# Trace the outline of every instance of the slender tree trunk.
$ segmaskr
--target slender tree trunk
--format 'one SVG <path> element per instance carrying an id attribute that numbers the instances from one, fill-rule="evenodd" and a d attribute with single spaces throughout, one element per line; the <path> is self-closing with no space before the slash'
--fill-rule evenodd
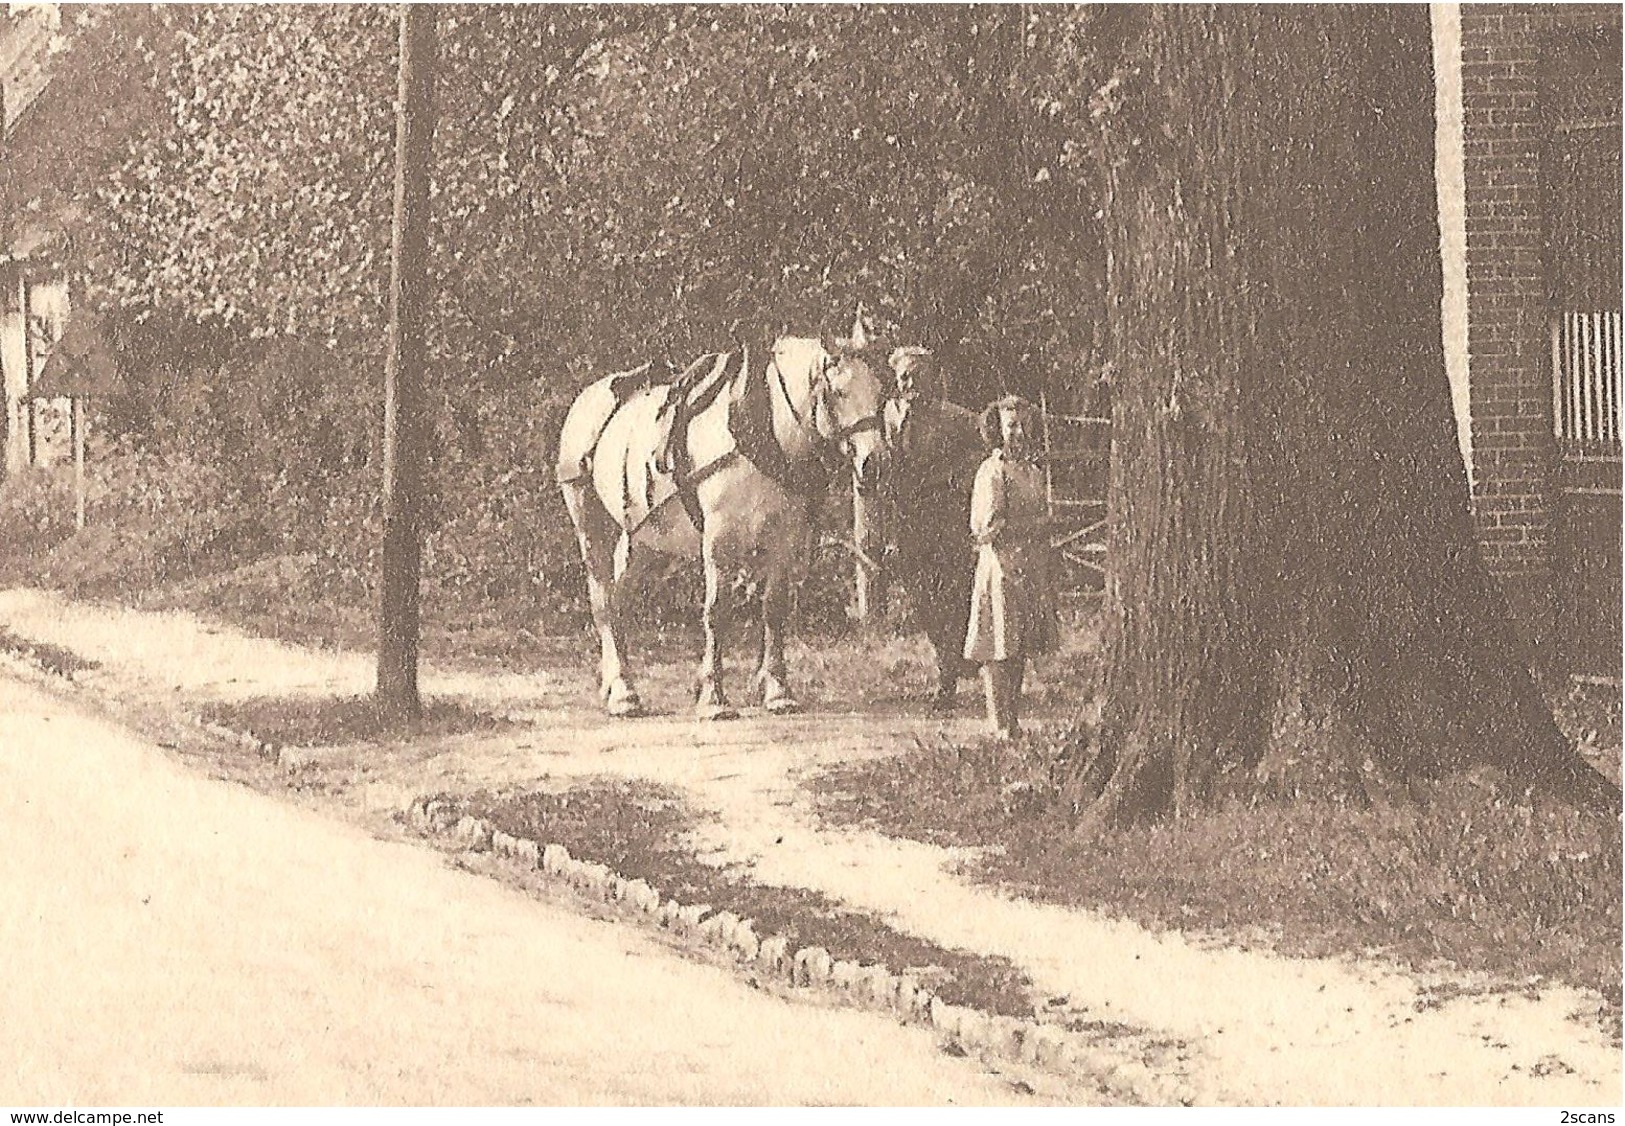
<path id="1" fill-rule="evenodd" d="M 386 360 L 383 458 L 385 482 L 377 682 L 377 700 L 383 710 L 402 719 L 416 720 L 421 708 L 418 687 L 418 648 L 420 633 L 420 592 L 427 423 L 423 390 L 424 339 L 429 299 L 426 244 L 434 116 L 433 86 L 437 47 L 434 8 L 423 4 L 401 5 L 394 217 L 392 231 L 389 346 Z"/>
<path id="2" fill-rule="evenodd" d="M 1480 763 L 1498 767 L 1515 786 L 1542 786 L 1584 803 L 1617 807 L 1618 795 L 1570 751 L 1538 696 L 1478 555 L 1442 357 L 1429 15 L 1426 6 L 1212 7 L 1159 5 L 1143 9 L 1144 33 L 1103 146 L 1112 352 L 1118 370 L 1111 496 L 1113 519 L 1107 706 L 1094 756 L 1080 754 L 1074 783 L 1094 822 L 1183 813 L 1224 794 L 1329 792 L 1371 795 Z"/>
<path id="3" fill-rule="evenodd" d="M 70 425 L 74 460 L 75 530 L 82 531 L 85 526 L 85 395 L 75 395 L 70 398 Z"/>

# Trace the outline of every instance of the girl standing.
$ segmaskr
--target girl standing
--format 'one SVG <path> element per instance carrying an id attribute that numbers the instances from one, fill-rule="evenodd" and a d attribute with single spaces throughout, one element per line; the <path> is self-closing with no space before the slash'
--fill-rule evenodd
<path id="1" fill-rule="evenodd" d="M 1032 459 L 1031 435 L 1037 415 L 1031 403 L 1013 395 L 990 403 L 981 417 L 982 438 L 991 451 L 979 469 L 972 489 L 970 531 L 979 548 L 964 656 L 982 666 L 989 726 L 996 737 L 1009 740 L 1018 732 L 1022 683 L 1028 658 L 1034 655 L 1054 651 L 1059 644 L 1043 473 Z"/>

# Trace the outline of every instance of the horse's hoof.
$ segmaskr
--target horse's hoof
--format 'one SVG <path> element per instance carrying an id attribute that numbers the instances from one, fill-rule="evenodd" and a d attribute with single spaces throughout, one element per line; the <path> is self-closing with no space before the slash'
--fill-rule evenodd
<path id="1" fill-rule="evenodd" d="M 601 695 L 609 715 L 618 718 L 641 716 L 645 712 L 638 692 L 623 680 L 615 680 L 601 689 Z"/>
<path id="2" fill-rule="evenodd" d="M 696 705 L 696 717 L 701 720 L 708 721 L 722 721 L 738 719 L 739 715 L 737 710 L 725 704 L 711 703 Z"/>
<path id="3" fill-rule="evenodd" d="M 797 713 L 801 711 L 801 704 L 792 697 L 785 695 L 764 702 L 764 710 L 773 715 L 788 715 Z"/>

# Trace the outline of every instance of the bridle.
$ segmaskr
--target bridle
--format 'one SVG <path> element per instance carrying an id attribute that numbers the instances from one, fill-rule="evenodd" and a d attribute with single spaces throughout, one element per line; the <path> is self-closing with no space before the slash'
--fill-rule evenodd
<path id="1" fill-rule="evenodd" d="M 812 398 L 810 417 L 803 416 L 790 393 L 776 355 L 771 360 L 777 390 L 792 418 L 802 430 L 813 438 L 815 445 L 825 449 L 834 448 L 845 454 L 852 454 L 852 438 L 859 434 L 874 431 L 884 434 L 884 422 L 881 411 L 872 412 L 844 426 L 836 428 L 831 418 L 829 372 L 836 361 L 826 353 L 823 365 L 809 375 L 809 386 Z"/>

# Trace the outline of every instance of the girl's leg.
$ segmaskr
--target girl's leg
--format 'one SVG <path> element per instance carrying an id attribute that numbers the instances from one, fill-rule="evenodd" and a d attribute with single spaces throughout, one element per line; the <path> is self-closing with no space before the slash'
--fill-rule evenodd
<path id="1" fill-rule="evenodd" d="M 1016 703 L 1019 681 L 1019 661 L 1004 660 L 989 663 L 990 679 L 989 722 L 995 736 L 1009 739 L 1015 735 L 1017 727 Z"/>
<path id="2" fill-rule="evenodd" d="M 1001 713 L 1000 701 L 999 662 L 987 662 L 982 665 L 981 672 L 985 695 L 987 722 L 989 730 L 994 733 L 998 732 Z"/>
<path id="3" fill-rule="evenodd" d="M 1007 672 L 1007 701 L 1004 709 L 1007 717 L 1007 728 L 1012 736 L 1020 730 L 1020 717 L 1023 702 L 1022 691 L 1027 661 L 1023 658 L 1017 657 L 1006 662 Z"/>

